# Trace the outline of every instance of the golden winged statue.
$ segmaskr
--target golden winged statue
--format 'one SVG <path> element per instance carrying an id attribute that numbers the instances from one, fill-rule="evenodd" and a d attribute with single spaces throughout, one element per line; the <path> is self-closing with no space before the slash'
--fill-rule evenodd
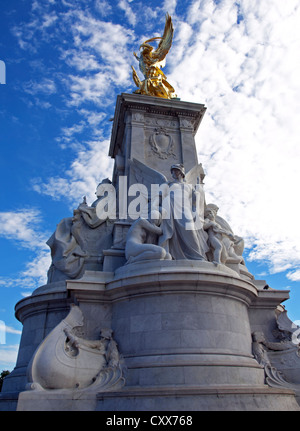
<path id="1" fill-rule="evenodd" d="M 139 67 L 145 78 L 143 81 L 140 80 L 134 67 L 132 65 L 133 75 L 133 79 L 138 88 L 134 93 L 164 98 L 168 99 L 177 98 L 174 88 L 168 83 L 166 75 L 162 72 L 161 67 L 163 67 L 165 63 L 165 58 L 169 51 L 172 44 L 173 35 L 174 31 L 172 21 L 170 16 L 167 12 L 164 33 L 162 37 L 155 37 L 147 40 L 140 45 L 140 57 L 134 52 L 133 54 L 139 62 Z M 148 43 L 160 39 L 160 41 L 156 50 Z"/>

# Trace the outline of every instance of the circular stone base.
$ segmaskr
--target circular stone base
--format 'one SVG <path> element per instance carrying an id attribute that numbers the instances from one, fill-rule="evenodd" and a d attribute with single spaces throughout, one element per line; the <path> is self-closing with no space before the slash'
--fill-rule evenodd
<path id="1" fill-rule="evenodd" d="M 181 388 L 173 387 L 156 390 L 149 388 L 134 388 L 122 391 L 122 393 L 98 393 L 97 400 L 96 410 L 103 411 L 174 411 L 178 412 L 209 411 L 299 411 L 300 409 L 296 401 L 292 391 L 265 387 L 233 387 L 215 388 L 210 386 L 201 388 Z"/>

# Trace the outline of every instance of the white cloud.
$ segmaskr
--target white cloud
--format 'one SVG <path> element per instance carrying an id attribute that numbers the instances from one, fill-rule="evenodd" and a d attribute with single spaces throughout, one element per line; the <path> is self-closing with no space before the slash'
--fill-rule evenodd
<path id="1" fill-rule="evenodd" d="M 10 370 L 14 368 L 17 358 L 18 351 L 19 345 L 1 345 L 0 343 L 0 365 L 3 370 L 5 366 L 6 367 Z"/>
<path id="2" fill-rule="evenodd" d="M 40 224 L 41 220 L 41 216 L 40 211 L 33 209 L 22 209 L 24 210 L 19 210 L 0 213 L 0 236 L 9 239 L 13 239 L 19 242 L 24 247 L 33 249 L 36 248 L 43 248 L 43 244 L 45 237 L 45 233 L 40 230 L 36 230 L 36 226 Z"/>
<path id="3" fill-rule="evenodd" d="M 0 213 L 0 236 L 6 239 L 14 241 L 17 245 L 30 250 L 34 253 L 34 257 L 27 263 L 24 270 L 19 272 L 16 276 L 10 277 L 0 277 L 0 286 L 9 287 L 17 287 L 21 289 L 33 290 L 41 285 L 45 284 L 47 280 L 47 271 L 51 263 L 50 252 L 46 242 L 50 235 L 49 233 L 45 232 L 42 226 L 42 219 L 39 211 L 35 209 L 24 209 L 8 212 L 4 212 Z"/>
<path id="4" fill-rule="evenodd" d="M 53 80 L 47 78 L 43 78 L 40 82 L 35 82 L 31 81 L 27 82 L 24 86 L 24 91 L 32 95 L 43 94 L 48 96 L 55 93 L 56 91 L 56 86 Z"/>
<path id="5" fill-rule="evenodd" d="M 57 22 L 59 22 L 59 17 L 54 10 L 50 11 L 50 10 L 54 2 L 39 2 L 33 1 L 29 20 L 21 22 L 14 26 L 11 31 L 17 38 L 20 47 L 31 52 L 37 52 L 39 46 L 42 40 L 48 42 L 54 37 Z M 52 27 L 51 31 L 48 30 Z"/>
<path id="6" fill-rule="evenodd" d="M 100 65 L 96 58 L 94 54 L 84 51 L 83 50 L 79 56 L 77 50 L 71 49 L 68 50 L 66 50 L 61 54 L 61 58 L 64 59 L 69 66 L 74 67 L 79 71 L 86 71 L 84 72 L 98 70 L 100 69 Z"/>
<path id="7" fill-rule="evenodd" d="M 69 76 L 70 84 L 70 95 L 69 106 L 79 106 L 87 102 L 92 102 L 96 105 L 102 105 L 102 99 L 107 93 L 107 86 L 110 85 L 109 80 L 109 76 L 108 72 L 106 77 L 102 70 L 101 72 L 91 75 L 88 79 L 84 76 L 72 75 Z"/>
<path id="8" fill-rule="evenodd" d="M 177 4 L 177 0 L 164 0 L 162 8 L 166 13 L 168 12 L 171 17 L 174 13 L 175 15 L 175 12 Z"/>
<path id="9" fill-rule="evenodd" d="M 91 110 L 83 109 L 79 109 L 78 111 L 87 121 L 90 125 L 94 127 L 94 134 L 99 134 L 99 129 L 101 128 L 100 123 L 106 118 L 106 114 L 102 112 L 96 112 Z"/>
<path id="10" fill-rule="evenodd" d="M 95 3 L 96 10 L 101 14 L 101 16 L 105 17 L 111 14 L 112 12 L 112 7 L 109 3 L 108 1 L 104 0 L 96 0 Z"/>
<path id="11" fill-rule="evenodd" d="M 79 152 L 71 165 L 70 169 L 65 172 L 65 177 L 52 177 L 46 182 L 36 182 L 33 186 L 34 190 L 40 193 L 48 195 L 56 199 L 65 199 L 72 205 L 77 207 L 82 200 L 83 196 L 87 196 L 87 201 L 91 204 L 95 199 L 95 193 L 98 183 L 103 179 L 107 177 L 111 177 L 112 169 L 112 161 L 107 157 L 109 141 L 90 141 L 85 149 Z"/>
<path id="12" fill-rule="evenodd" d="M 70 139 L 72 137 L 76 134 L 81 133 L 83 130 L 85 126 L 85 122 L 81 121 L 80 122 L 72 126 L 68 127 L 63 127 L 61 131 L 64 138 Z"/>
<path id="13" fill-rule="evenodd" d="M 108 99 L 113 91 L 113 86 L 120 85 L 129 85 L 131 74 L 130 64 L 125 60 L 132 54 L 128 47 L 134 38 L 134 33 L 123 25 L 116 24 L 95 18 L 89 11 L 89 7 L 80 9 L 77 3 L 71 4 L 64 2 L 66 7 L 58 16 L 49 2 L 42 2 L 36 6 L 34 1 L 29 20 L 16 26 L 12 30 L 22 49 L 37 52 L 42 41 L 49 43 L 57 50 L 58 56 L 74 69 L 74 73 L 67 74 L 51 70 L 55 79 L 64 84 L 64 96 L 68 99 L 70 106 L 77 105 L 90 101 L 96 104 L 103 104 L 105 96 L 107 102 L 112 100 Z M 34 95 L 41 92 L 47 95 L 53 94 L 57 89 L 53 78 L 45 78 L 39 83 L 31 81 L 26 84 L 24 88 L 27 93 Z M 135 14 L 126 0 L 120 0 L 119 5 L 129 20 L 133 25 L 136 19 Z M 107 2 L 96 1 L 95 5 L 96 9 L 105 11 L 104 16 L 112 9 Z M 63 35 L 68 39 L 68 44 L 62 41 Z"/>
<path id="14" fill-rule="evenodd" d="M 292 271 L 287 273 L 287 278 L 292 281 L 300 281 L 300 270 L 295 270 L 297 271 Z"/>
<path id="15" fill-rule="evenodd" d="M 66 93 L 66 97 L 70 106 L 79 106 L 88 102 L 101 106 L 112 102 L 111 97 L 115 90 L 115 86 L 126 86 L 130 84 L 131 80 L 131 71 L 128 59 L 132 54 L 129 48 L 133 38 L 133 32 L 119 24 L 98 20 L 87 12 L 78 10 L 65 17 L 66 21 L 71 27 L 73 39 L 73 46 L 66 50 L 61 49 L 61 58 L 66 60 L 68 64 L 74 68 L 74 73 L 71 73 L 63 78 L 67 88 L 69 89 L 69 94 Z"/>
<path id="16" fill-rule="evenodd" d="M 129 4 L 126 0 L 119 0 L 118 5 L 118 7 L 124 11 L 126 17 L 131 25 L 134 26 L 136 23 L 137 19 L 136 15 L 131 8 Z"/>
<path id="17" fill-rule="evenodd" d="M 44 246 L 48 248 L 45 250 L 39 251 L 36 256 L 33 260 L 27 263 L 26 268 L 21 274 L 22 283 L 22 287 L 28 289 L 34 289 L 41 285 L 46 284 L 47 280 L 47 272 L 49 268 L 51 262 L 50 251 L 47 245 Z"/>
<path id="18" fill-rule="evenodd" d="M 9 326 L 5 326 L 5 329 L 6 333 L 14 334 L 19 335 L 21 335 L 22 331 L 21 331 Z"/>

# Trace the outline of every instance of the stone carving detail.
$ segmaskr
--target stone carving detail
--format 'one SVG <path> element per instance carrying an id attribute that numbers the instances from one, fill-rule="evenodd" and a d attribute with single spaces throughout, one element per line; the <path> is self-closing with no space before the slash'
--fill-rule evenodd
<path id="1" fill-rule="evenodd" d="M 103 192 L 108 188 L 112 188 L 114 192 L 109 199 L 114 201 L 114 214 L 116 214 L 116 202 L 117 192 L 109 179 L 104 179 L 97 187 L 97 199 L 89 207 L 85 198 L 75 211 L 73 218 L 63 219 L 58 225 L 56 230 L 47 243 L 51 247 L 52 263 L 48 272 L 48 283 L 69 279 L 80 278 L 86 269 L 93 270 L 102 270 L 105 265 L 104 258 L 106 249 L 125 250 L 127 263 L 150 259 L 172 259 L 207 260 L 219 264 L 245 264 L 242 255 L 244 247 L 243 239 L 235 235 L 226 221 L 217 215 L 218 207 L 213 204 L 206 205 L 203 187 L 204 171 L 201 163 L 193 167 L 189 172 L 185 173 L 184 166 L 180 164 L 171 165 L 171 174 L 174 180 L 169 182 L 164 175 L 133 158 L 130 164 L 132 173 L 138 183 L 143 184 L 148 192 L 144 202 L 152 205 L 159 215 L 159 223 L 146 215 L 134 224 L 128 236 L 126 235 L 130 227 L 130 222 L 108 218 L 106 210 L 107 202 L 103 213 L 106 218 L 100 216 L 96 206 L 104 199 Z M 157 127 L 150 139 L 153 153 L 163 159 L 174 155 L 173 150 L 174 144 L 172 138 L 163 127 Z M 154 198 L 158 201 L 153 202 L 152 189 L 153 184 L 164 186 L 162 194 Z M 180 205 L 182 213 L 179 219 L 176 215 Z M 165 218 L 166 204 L 171 210 Z M 181 196 L 177 202 L 178 192 Z"/>
<path id="2" fill-rule="evenodd" d="M 162 255 L 160 249 L 153 250 L 153 257 L 161 255 L 160 259 L 171 259 L 207 260 L 219 264 L 245 264 L 242 254 L 244 249 L 244 242 L 242 238 L 234 234 L 227 222 L 217 214 L 219 208 L 213 204 L 206 205 L 203 187 L 203 181 L 205 174 L 201 163 L 195 166 L 186 174 L 182 164 L 172 165 L 170 170 L 174 181 L 168 181 L 164 175 L 133 158 L 131 162 L 131 170 L 137 182 L 146 186 L 151 202 L 151 207 L 157 209 L 160 213 L 161 221 L 159 225 L 161 232 L 153 244 L 165 249 L 166 253 Z M 136 245 L 134 258 L 128 246 L 126 258 L 130 260 L 141 260 L 137 255 L 138 248 Z M 160 186 L 161 196 L 152 196 L 151 189 L 152 183 Z M 142 240 L 138 241 L 141 251 L 149 247 L 145 234 Z M 167 205 L 170 209 L 169 214 L 165 217 L 164 211 Z M 180 205 L 182 212 L 179 218 L 178 213 Z M 170 190 L 174 194 L 175 198 L 171 197 Z M 133 241 L 130 235 L 127 240 Z"/>
<path id="3" fill-rule="evenodd" d="M 172 257 L 164 248 L 157 245 L 159 235 L 162 235 L 163 231 L 159 226 L 161 223 L 161 219 L 159 216 L 152 221 L 143 218 L 139 218 L 133 223 L 128 232 L 125 250 L 125 256 L 127 260 L 127 263 L 133 263 L 139 261 L 155 259 L 164 259 L 171 260 Z"/>
<path id="4" fill-rule="evenodd" d="M 180 121 L 180 127 L 190 129 L 188 128 L 193 129 L 193 120 L 189 118 L 179 117 Z"/>
<path id="5" fill-rule="evenodd" d="M 49 239 L 47 243 L 51 250 L 52 263 L 48 271 L 48 283 L 64 280 L 68 278 L 73 279 L 78 278 L 83 274 L 85 264 L 90 258 L 98 262 L 98 267 L 102 257 L 102 253 L 103 249 L 110 248 L 112 241 L 112 235 L 113 224 L 110 220 L 104 219 L 100 219 L 97 215 L 96 208 L 97 204 L 103 197 L 96 192 L 97 198 L 89 207 L 84 196 L 83 202 L 73 212 L 73 217 L 65 218 L 58 224 L 56 230 Z M 97 190 L 103 184 L 111 184 L 110 179 L 105 179 L 98 185 Z"/>
<path id="6" fill-rule="evenodd" d="M 261 332 L 257 331 L 252 334 L 252 341 L 253 339 L 252 348 L 253 354 L 258 363 L 263 366 L 265 373 L 265 379 L 267 384 L 271 387 L 283 387 L 291 389 L 295 391 L 298 396 L 300 395 L 300 384 L 294 383 L 290 383 L 285 376 L 283 372 L 279 370 L 273 365 L 270 357 L 272 351 L 277 352 L 281 352 L 288 351 L 292 350 L 293 354 L 298 354 L 299 350 L 299 346 L 295 346 L 293 343 L 288 340 L 280 342 L 270 342 L 266 340 L 264 334 Z"/>
<path id="7" fill-rule="evenodd" d="M 252 334 L 252 341 L 253 339 L 252 348 L 253 354 L 258 363 L 264 367 L 266 382 L 269 386 L 284 386 L 289 384 L 285 379 L 282 373 L 278 371 L 275 367 L 273 367 L 270 361 L 266 348 L 271 346 L 271 344 L 267 342 L 262 332 L 257 331 Z M 280 343 L 272 343 L 272 348 L 275 349 L 278 347 L 274 345 L 279 344 L 278 349 L 282 351 L 285 347 Z"/>
<path id="8" fill-rule="evenodd" d="M 162 119 L 154 117 L 145 116 L 145 124 L 149 126 L 155 126 L 163 128 L 172 128 L 170 129 L 178 128 L 178 121 L 174 119 L 168 119 L 164 118 Z"/>
<path id="9" fill-rule="evenodd" d="M 152 208 L 160 210 L 162 221 L 160 226 L 162 233 L 159 237 L 157 245 L 165 249 L 167 258 L 170 254 L 174 260 L 181 259 L 206 260 L 205 254 L 208 250 L 207 241 L 207 235 L 203 229 L 204 199 L 204 193 L 200 179 L 202 175 L 202 168 L 201 164 L 197 165 L 186 174 L 182 164 L 171 165 L 171 170 L 173 181 L 169 182 L 165 176 L 159 172 L 134 159 L 131 163 L 131 171 L 135 176 L 138 182 L 144 184 L 147 188 L 152 200 L 151 204 Z M 163 185 L 161 198 L 159 195 L 152 196 L 151 191 L 151 184 Z M 168 206 L 170 207 L 169 215 L 165 216 L 165 211 Z M 177 201 L 175 194 L 182 196 L 182 200 Z M 170 199 L 170 189 L 174 193 L 174 197 Z M 178 211 L 182 210 L 179 218 Z M 187 205 L 182 206 L 183 202 Z"/>
<path id="10" fill-rule="evenodd" d="M 244 242 L 242 238 L 234 235 L 229 225 L 221 217 L 217 216 L 218 207 L 213 204 L 208 204 L 205 209 L 204 229 L 208 232 L 208 244 L 210 247 L 210 253 L 208 254 L 209 260 L 212 260 L 216 264 L 225 263 L 229 260 L 235 263 L 245 263 L 242 254 L 244 247 Z"/>
<path id="11" fill-rule="evenodd" d="M 300 328 L 288 318 L 286 309 L 285 311 L 280 312 L 277 317 L 277 322 L 278 330 L 274 330 L 273 333 L 275 337 L 287 342 L 290 341 L 292 342 L 294 346 L 298 345 L 299 347 L 300 343 L 300 337 L 299 339 L 300 332 Z"/>
<path id="12" fill-rule="evenodd" d="M 130 224 L 125 222 L 118 221 L 114 223 L 113 234 L 113 243 L 112 248 L 115 249 L 123 249 L 124 251 L 126 244 L 126 240 L 127 236 L 130 226 Z"/>
<path id="13" fill-rule="evenodd" d="M 139 122 L 144 122 L 144 114 L 140 112 L 132 112 L 132 121 Z"/>
<path id="14" fill-rule="evenodd" d="M 58 281 L 60 272 L 70 278 L 76 278 L 82 271 L 85 259 L 88 255 L 85 250 L 82 249 L 79 243 L 78 233 L 81 223 L 79 211 L 74 210 L 74 217 L 65 218 L 58 224 L 56 230 L 52 235 L 47 242 L 47 244 L 51 249 L 52 262 L 48 272 L 48 282 Z"/>
<path id="15" fill-rule="evenodd" d="M 29 384 L 26 389 L 37 390 L 48 390 L 61 389 L 78 390 L 83 389 L 105 391 L 120 389 L 125 383 L 123 372 L 124 368 L 122 359 L 119 354 L 117 345 L 113 338 L 111 329 L 102 329 L 100 333 L 100 339 L 96 340 L 90 340 L 77 335 L 78 327 L 83 327 L 83 316 L 79 307 L 71 304 L 71 310 L 67 317 L 55 328 L 51 331 L 38 348 L 31 361 L 28 368 L 28 376 Z"/>
<path id="16" fill-rule="evenodd" d="M 277 324 L 277 328 L 272 331 L 273 336 L 280 342 L 275 343 L 268 343 L 268 352 L 269 358 L 273 366 L 283 372 L 287 379 L 295 383 L 300 384 L 300 340 L 299 338 L 300 328 L 288 318 L 286 309 L 282 311 L 276 310 Z M 282 350 L 278 350 L 278 346 L 281 346 Z M 276 348 L 272 348 L 274 344 Z"/>
<path id="17" fill-rule="evenodd" d="M 207 240 L 207 236 L 203 229 L 202 216 L 204 204 L 204 192 L 200 182 L 199 164 L 196 167 L 196 172 L 191 176 L 193 169 L 186 174 L 183 165 L 179 164 L 171 165 L 171 172 L 173 181 L 167 183 L 174 192 L 174 196 L 171 200 L 167 189 L 167 193 L 162 195 L 162 209 L 165 205 L 164 200 L 170 203 L 170 216 L 163 219 L 161 227 L 164 233 L 159 237 L 159 245 L 163 246 L 172 256 L 175 260 L 179 259 L 202 260 L 206 260 L 206 252 L 208 251 Z M 176 196 L 178 192 L 182 197 L 181 203 Z M 177 218 L 180 212 L 180 205 L 183 205 L 181 216 Z M 193 178 L 195 173 L 198 179 Z M 196 189 L 196 182 L 198 187 Z"/>
<path id="18" fill-rule="evenodd" d="M 166 159 L 170 157 L 176 158 L 176 154 L 174 152 L 174 142 L 172 136 L 168 134 L 166 130 L 162 127 L 157 127 L 159 128 L 156 128 L 154 133 L 150 136 L 149 140 L 152 151 L 157 156 L 162 159 Z"/>

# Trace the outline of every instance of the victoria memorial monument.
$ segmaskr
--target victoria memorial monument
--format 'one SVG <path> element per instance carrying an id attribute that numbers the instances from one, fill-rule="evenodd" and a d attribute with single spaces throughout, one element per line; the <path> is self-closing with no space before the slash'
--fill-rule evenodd
<path id="1" fill-rule="evenodd" d="M 173 28 L 171 18 L 167 15 L 163 37 L 146 40 L 140 47 L 139 55 L 134 53 L 144 79 L 132 68 L 137 90 L 132 94 L 123 93 L 117 97 L 109 153 L 114 162 L 112 178 L 99 178 L 95 201 L 90 203 L 83 199 L 71 216 L 61 220 L 47 243 L 51 251 L 52 262 L 48 272 L 48 282 L 16 304 L 16 317 L 24 324 L 16 367 L 5 380 L 0 397 L 0 410 L 90 410 L 107 411 L 300 410 L 300 361 L 298 329 L 290 320 L 282 303 L 289 297 L 287 290 L 274 290 L 249 272 L 243 257 L 244 242 L 223 217 L 217 202 L 206 202 L 204 186 L 205 172 L 197 156 L 195 136 L 206 110 L 205 105 L 181 101 L 161 68 L 172 42 Z M 156 50 L 149 42 L 159 40 Z"/>

